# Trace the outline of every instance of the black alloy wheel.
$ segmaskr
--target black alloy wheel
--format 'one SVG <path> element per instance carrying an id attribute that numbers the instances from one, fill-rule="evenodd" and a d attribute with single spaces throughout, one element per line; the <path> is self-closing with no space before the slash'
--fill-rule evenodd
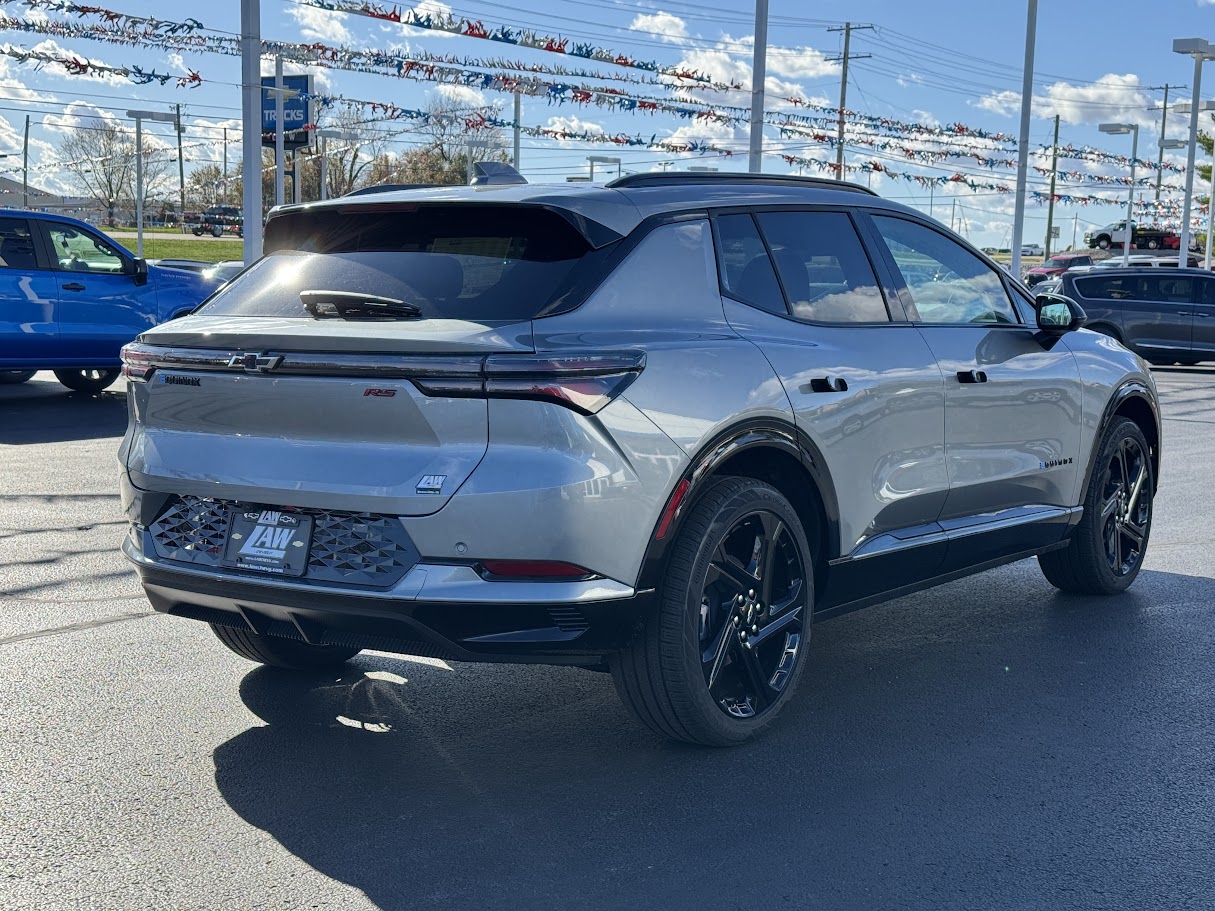
<path id="1" fill-rule="evenodd" d="M 1147 530 L 1151 507 L 1150 491 L 1145 496 L 1145 488 L 1150 482 L 1150 468 L 1147 454 L 1137 439 L 1124 437 L 1112 455 L 1105 470 L 1101 509 L 1102 531 L 1106 559 L 1114 573 L 1120 577 L 1135 572 L 1142 561 L 1147 539 Z"/>
<path id="2" fill-rule="evenodd" d="M 793 696 L 807 659 L 814 592 L 813 556 L 798 513 L 780 491 L 763 481 L 742 477 L 726 477 L 711 481 L 693 503 L 671 543 L 657 606 L 633 639 L 610 664 L 621 699 L 638 720 L 659 734 L 701 745 L 724 746 L 739 744 L 756 736 L 772 724 Z"/>
<path id="3" fill-rule="evenodd" d="M 758 510 L 736 520 L 714 552 L 700 598 L 699 639 L 703 674 L 708 692 L 720 710 L 733 717 L 751 718 L 771 708 L 787 685 L 803 644 L 803 626 L 806 620 L 806 570 L 789 527 L 772 511 Z"/>
<path id="4" fill-rule="evenodd" d="M 1061 590 L 1082 594 L 1109 595 L 1124 591 L 1134 581 L 1142 567 L 1151 531 L 1155 485 L 1150 449 L 1141 429 L 1130 419 L 1118 417 L 1106 429 L 1094 465 L 1083 505 L 1083 517 L 1074 530 L 1066 548 L 1039 555 L 1039 564 L 1047 580 Z"/>

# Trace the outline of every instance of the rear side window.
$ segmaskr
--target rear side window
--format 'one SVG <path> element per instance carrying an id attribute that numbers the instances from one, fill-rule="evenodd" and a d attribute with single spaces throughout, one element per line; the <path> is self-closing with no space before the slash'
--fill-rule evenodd
<path id="1" fill-rule="evenodd" d="M 38 265 L 33 242 L 28 223 L 25 219 L 0 218 L 0 268 L 27 270 L 37 269 Z"/>
<path id="2" fill-rule="evenodd" d="M 531 319 L 544 309 L 591 247 L 561 215 L 537 207 L 472 205 L 418 205 L 405 210 L 382 211 L 368 205 L 295 213 L 273 219 L 266 225 L 265 256 L 213 297 L 201 312 L 211 315 L 226 315 L 309 318 L 299 292 L 310 290 L 353 292 L 392 298 L 417 306 L 422 317 L 479 321 L 517 321 Z"/>
<path id="3" fill-rule="evenodd" d="M 722 284 L 730 296 L 763 310 L 782 315 L 789 314 L 769 256 L 750 214 L 720 216 L 716 221 Z"/>
<path id="4" fill-rule="evenodd" d="M 1171 303 L 1188 303 L 1193 301 L 1194 287 L 1192 276 L 1170 275 L 1165 271 L 1153 273 L 1085 278 L 1076 282 L 1077 288 L 1082 297 L 1089 299 L 1109 299 L 1120 300 L 1129 299 L 1144 302 Z"/>
<path id="5" fill-rule="evenodd" d="M 1081 297 L 1092 300 L 1101 299 L 1111 299 L 1120 300 L 1131 296 L 1134 292 L 1132 278 L 1125 276 L 1092 276 L 1094 277 L 1076 278 L 1075 283 L 1076 290 Z"/>
<path id="6" fill-rule="evenodd" d="M 849 216 L 840 212 L 789 212 L 760 212 L 757 220 L 769 247 L 791 312 L 796 318 L 828 323 L 889 322 L 889 316 L 875 274 Z"/>

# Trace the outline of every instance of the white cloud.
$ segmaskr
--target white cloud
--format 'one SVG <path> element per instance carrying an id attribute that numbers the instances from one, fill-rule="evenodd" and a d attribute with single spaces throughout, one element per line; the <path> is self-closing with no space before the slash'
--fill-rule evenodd
<path id="1" fill-rule="evenodd" d="M 412 12 L 423 16 L 428 14 L 433 17 L 444 18 L 449 18 L 453 17 L 452 7 L 440 0 L 423 0 L 412 8 Z M 452 38 L 457 36 L 452 33 L 439 30 L 423 29 L 400 25 L 399 30 L 408 35 L 431 38 Z M 390 26 L 386 29 L 394 32 L 398 30 L 397 26 Z"/>
<path id="2" fill-rule="evenodd" d="M 629 26 L 630 30 L 652 33 L 661 40 L 676 43 L 682 43 L 688 36 L 686 23 L 681 17 L 662 11 L 652 14 L 638 14 Z"/>
<path id="3" fill-rule="evenodd" d="M 1111 74 L 1102 76 L 1093 83 L 1077 85 L 1061 81 L 1047 86 L 1044 93 L 1035 95 L 1033 99 L 1033 115 L 1040 118 L 1050 118 L 1058 114 L 1064 124 L 1088 124 L 1106 121 L 1126 121 L 1148 126 L 1158 122 L 1158 115 L 1153 112 L 1154 102 L 1136 74 Z M 1020 112 L 1021 96 L 1019 92 L 1005 90 L 984 96 L 974 103 L 978 108 L 1003 116 L 1013 116 Z"/>
<path id="4" fill-rule="evenodd" d="M 446 99 L 460 105 L 471 107 L 484 107 L 487 103 L 486 98 L 482 92 L 468 86 L 440 84 L 436 88 L 437 92 Z"/>
<path id="5" fill-rule="evenodd" d="M 769 48 L 767 56 L 767 71 L 791 78 L 818 78 L 826 76 L 838 76 L 840 72 L 840 65 L 827 59 L 823 53 L 811 47 L 800 48 Z"/>
<path id="6" fill-rule="evenodd" d="M 344 23 L 349 18 L 347 13 L 334 12 L 310 6 L 290 5 L 287 12 L 298 24 L 303 37 L 332 44 L 348 44 L 353 38 Z"/>
<path id="7" fill-rule="evenodd" d="M 55 102 L 54 97 L 30 88 L 14 73 L 15 62 L 6 57 L 0 57 L 0 88 L 9 99 L 16 100 L 43 101 Z"/>
<path id="8" fill-rule="evenodd" d="M 549 129 L 578 133 L 582 132 L 601 135 L 607 132 L 601 124 L 583 120 L 575 116 L 568 117 L 562 116 L 551 116 L 545 125 Z M 575 141 L 569 140 L 556 140 L 561 146 L 570 146 Z"/>

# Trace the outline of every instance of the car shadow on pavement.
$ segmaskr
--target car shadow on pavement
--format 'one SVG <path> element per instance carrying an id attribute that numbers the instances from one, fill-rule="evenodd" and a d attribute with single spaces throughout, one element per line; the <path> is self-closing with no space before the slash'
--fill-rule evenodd
<path id="1" fill-rule="evenodd" d="M 95 395 L 70 391 L 56 383 L 33 382 L 15 386 L 0 386 L 0 444 L 25 444 L 52 443 L 123 436 L 127 424 L 127 400 L 122 387 Z"/>
<path id="2" fill-rule="evenodd" d="M 267 725 L 252 727 L 215 749 L 217 788 L 234 811 L 324 875 L 358 888 L 379 908 L 677 908 L 734 907 L 899 908 L 1160 907 L 1162 895 L 1207 895 L 1214 809 L 1210 799 L 1212 692 L 1206 659 L 1215 650 L 1215 580 L 1147 571 L 1129 593 L 1109 599 L 1061 596 L 1025 563 L 815 626 L 810 665 L 785 719 L 760 742 L 729 750 L 702 750 L 656 738 L 626 718 L 607 675 L 569 669 L 453 665 L 364 654 L 337 675 L 296 675 L 259 667 L 243 678 L 239 697 Z"/>

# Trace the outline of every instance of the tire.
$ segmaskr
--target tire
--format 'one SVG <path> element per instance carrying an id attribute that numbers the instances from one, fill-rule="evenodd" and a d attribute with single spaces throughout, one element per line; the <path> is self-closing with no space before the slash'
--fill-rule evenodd
<path id="1" fill-rule="evenodd" d="M 120 375 L 119 369 L 109 369 L 85 368 L 70 370 L 55 370 L 54 374 L 61 384 L 74 391 L 92 394 L 98 394 L 114 383 Z"/>
<path id="2" fill-rule="evenodd" d="M 251 661 L 286 670 L 312 671 L 338 667 L 359 653 L 360 649 L 347 647 L 315 645 L 285 638 L 261 635 L 246 629 L 210 624 L 212 630 L 220 641 L 233 652 Z"/>
<path id="3" fill-rule="evenodd" d="M 1097 243 L 1098 247 L 1103 250 L 1108 250 L 1111 245 L 1111 239 L 1106 236 L 1098 237 Z"/>
<path id="4" fill-rule="evenodd" d="M 1065 549 L 1039 555 L 1039 564 L 1047 580 L 1062 591 L 1092 595 L 1112 595 L 1126 590 L 1134 581 L 1140 571 L 1149 541 L 1153 509 L 1154 479 L 1148 444 L 1140 428 L 1130 419 L 1118 417 L 1105 431 L 1084 502 L 1084 514 Z"/>
<path id="5" fill-rule="evenodd" d="M 0 385 L 18 385 L 26 382 L 35 376 L 37 371 L 31 370 L 9 370 L 5 371 L 0 371 Z"/>
<path id="6" fill-rule="evenodd" d="M 808 653 L 810 616 L 814 601 L 812 553 L 796 512 L 779 490 L 751 478 L 723 478 L 711 484 L 696 501 L 673 542 L 654 612 L 646 618 L 631 644 L 611 659 L 611 668 L 619 696 L 632 714 L 653 732 L 698 745 L 729 746 L 749 741 L 769 727 L 794 695 Z"/>
<path id="7" fill-rule="evenodd" d="M 201 237 L 204 233 L 202 229 L 198 227 L 191 229 L 194 236 Z"/>
<path id="8" fill-rule="evenodd" d="M 211 226 L 210 232 L 213 237 L 218 238 L 222 237 L 223 233 L 223 229 L 222 225 L 217 224 Z"/>
<path id="9" fill-rule="evenodd" d="M 1172 366 L 1178 363 L 1175 359 L 1171 359 L 1151 358 L 1147 358 L 1149 363 L 1154 366 Z"/>
<path id="10" fill-rule="evenodd" d="M 1146 243 L 1146 247 L 1153 250 L 1157 249 L 1161 246 L 1159 240 L 1152 238 L 1154 239 L 1149 239 Z"/>

